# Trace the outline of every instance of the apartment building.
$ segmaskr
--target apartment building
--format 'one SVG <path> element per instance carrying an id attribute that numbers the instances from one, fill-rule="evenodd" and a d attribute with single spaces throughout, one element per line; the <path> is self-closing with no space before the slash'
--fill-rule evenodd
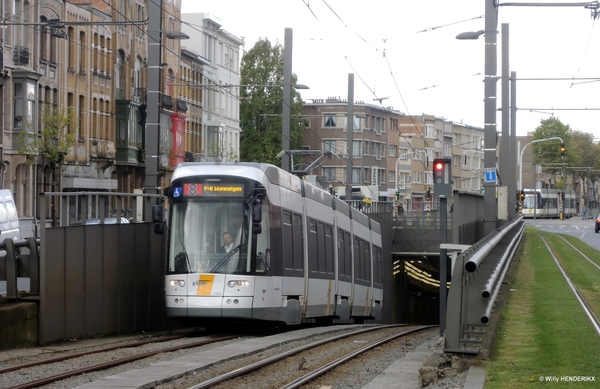
<path id="1" fill-rule="evenodd" d="M 453 158 L 452 179 L 457 190 L 479 192 L 483 185 L 482 155 L 480 154 L 483 129 L 452 122 L 446 119 L 424 114 L 409 116 L 389 108 L 356 102 L 353 111 L 352 149 L 348 149 L 347 132 L 347 101 L 337 98 L 320 99 L 304 103 L 304 119 L 307 125 L 304 135 L 304 150 L 308 155 L 302 156 L 302 166 L 296 166 L 297 171 L 309 166 L 323 152 L 331 152 L 334 156 L 321 162 L 309 173 L 324 176 L 328 187 L 335 189 L 340 196 L 345 197 L 346 175 L 349 151 L 351 151 L 352 186 L 361 188 L 361 194 L 372 199 L 395 200 L 407 211 L 418 211 L 432 208 L 435 194 L 432 172 L 433 159 L 442 157 Z"/>
<path id="2" fill-rule="evenodd" d="M 66 191 L 108 191 L 131 192 L 144 190 L 146 178 L 146 126 L 148 118 L 160 122 L 157 136 L 159 140 L 159 187 L 167 184 L 169 170 L 190 155 L 201 151 L 201 97 L 180 81 L 201 83 L 202 67 L 208 63 L 199 59 L 194 67 L 182 65 L 179 39 L 169 39 L 169 32 L 180 31 L 181 0 L 163 1 L 160 55 L 159 64 L 148 64 L 148 23 L 150 2 L 129 0 L 109 3 L 101 0 L 29 1 L 2 2 L 2 12 L 8 22 L 3 37 L 4 52 L 0 82 L 5 103 L 2 108 L 2 186 L 11 190 L 15 197 L 19 213 L 25 220 L 51 220 L 56 214 L 40 215 L 38 193 Z M 22 132 L 40 139 L 49 107 L 59 113 L 71 109 L 74 117 L 65 129 L 74 141 L 58 162 L 45 156 L 42 151 L 23 153 Z M 158 86 L 160 97 L 159 107 L 147 107 L 148 66 L 160 66 Z M 127 217 L 132 205 L 126 201 L 123 207 Z M 189 107 L 193 108 L 192 120 L 188 120 Z M 119 211 L 111 203 L 111 214 Z"/>
<path id="3" fill-rule="evenodd" d="M 198 88 L 203 94 L 201 135 L 203 140 L 201 154 L 196 156 L 196 160 L 210 160 L 233 161 L 239 159 L 240 136 L 241 132 L 240 125 L 239 95 L 240 87 L 240 47 L 244 45 L 244 41 L 222 28 L 222 21 L 216 16 L 209 13 L 181 14 L 182 22 L 181 31 L 190 36 L 190 40 L 185 43 L 185 48 L 196 52 L 203 60 L 203 83 L 194 86 L 190 84 L 190 88 Z"/>
<path id="4" fill-rule="evenodd" d="M 352 140 L 350 148 L 348 144 L 347 100 L 336 98 L 304 102 L 303 117 L 307 125 L 304 135 L 304 151 L 313 151 L 308 155 L 304 155 L 300 166 L 293 166 L 297 170 L 301 170 L 310 165 L 320 155 L 319 151 L 332 153 L 332 157 L 324 160 L 308 174 L 325 176 L 326 187 L 336 191 L 338 195 L 345 198 L 346 176 L 349 155 L 351 154 L 350 165 L 352 181 L 351 185 L 360 190 L 361 195 L 374 200 L 390 200 L 394 198 L 396 189 L 396 179 L 394 161 L 399 149 L 399 141 L 397 123 L 402 115 L 400 112 L 359 101 L 354 104 L 352 124 Z"/>

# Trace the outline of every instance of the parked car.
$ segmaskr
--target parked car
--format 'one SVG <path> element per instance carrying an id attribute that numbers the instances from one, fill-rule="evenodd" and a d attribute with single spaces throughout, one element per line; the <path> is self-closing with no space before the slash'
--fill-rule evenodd
<path id="1" fill-rule="evenodd" d="M 600 213 L 597 218 L 595 220 L 595 233 L 596 233 L 600 232 Z"/>
<path id="2" fill-rule="evenodd" d="M 101 221 L 100 219 L 87 219 L 85 224 L 88 225 L 97 225 L 102 224 Z M 117 224 L 117 218 L 115 217 L 108 217 L 104 219 L 104 223 L 103 224 Z M 128 224 L 129 220 L 125 217 L 121 217 L 121 224 Z M 82 225 L 82 221 L 77 221 L 70 224 L 73 225 L 71 226 Z"/>

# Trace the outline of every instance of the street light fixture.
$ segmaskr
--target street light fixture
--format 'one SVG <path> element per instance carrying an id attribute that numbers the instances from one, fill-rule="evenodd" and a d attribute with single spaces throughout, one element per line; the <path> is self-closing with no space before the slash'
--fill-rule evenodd
<path id="1" fill-rule="evenodd" d="M 564 142 L 563 141 L 561 137 L 549 137 L 551 138 L 538 139 L 530 142 L 525 145 L 521 150 L 519 158 L 519 165 L 520 169 L 519 178 L 519 190 L 523 190 L 522 185 L 522 171 L 523 165 L 522 161 L 523 157 L 523 153 L 526 147 L 534 143 L 553 140 L 560 140 L 562 144 Z"/>
<path id="2" fill-rule="evenodd" d="M 461 40 L 475 40 L 479 38 L 480 36 L 485 34 L 485 30 L 478 30 L 480 31 L 472 32 L 465 32 L 461 33 L 456 36 L 456 39 Z"/>

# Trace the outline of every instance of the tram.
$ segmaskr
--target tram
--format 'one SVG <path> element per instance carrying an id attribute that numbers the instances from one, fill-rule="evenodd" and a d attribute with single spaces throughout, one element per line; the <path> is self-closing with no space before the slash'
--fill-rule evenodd
<path id="1" fill-rule="evenodd" d="M 380 225 L 333 195 L 273 165 L 254 163 L 223 163 L 192 162 L 180 164 L 174 171 L 170 185 L 166 191 L 168 218 L 162 223 L 162 205 L 154 205 L 155 232 L 168 234 L 168 250 L 165 283 L 167 317 L 201 322 L 264 321 L 292 325 L 314 320 L 326 322 L 338 318 L 362 322 L 366 319 L 380 319 L 383 302 L 382 267 L 382 242 Z M 229 250 L 221 244 L 226 240 L 231 241 Z"/>
<path id="2" fill-rule="evenodd" d="M 576 214 L 576 197 L 575 192 L 571 190 L 545 189 L 524 189 L 524 196 L 522 200 L 522 212 L 523 218 L 559 218 L 562 212 L 563 218 L 569 218 Z"/>

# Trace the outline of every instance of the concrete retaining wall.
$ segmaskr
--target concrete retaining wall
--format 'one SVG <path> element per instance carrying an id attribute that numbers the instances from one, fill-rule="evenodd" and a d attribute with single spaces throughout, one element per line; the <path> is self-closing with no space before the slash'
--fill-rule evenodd
<path id="1" fill-rule="evenodd" d="M 15 349 L 29 347 L 34 347 L 38 345 L 38 305 L 35 303 L 13 303 L 9 304 L 0 304 L 0 350 Z"/>

